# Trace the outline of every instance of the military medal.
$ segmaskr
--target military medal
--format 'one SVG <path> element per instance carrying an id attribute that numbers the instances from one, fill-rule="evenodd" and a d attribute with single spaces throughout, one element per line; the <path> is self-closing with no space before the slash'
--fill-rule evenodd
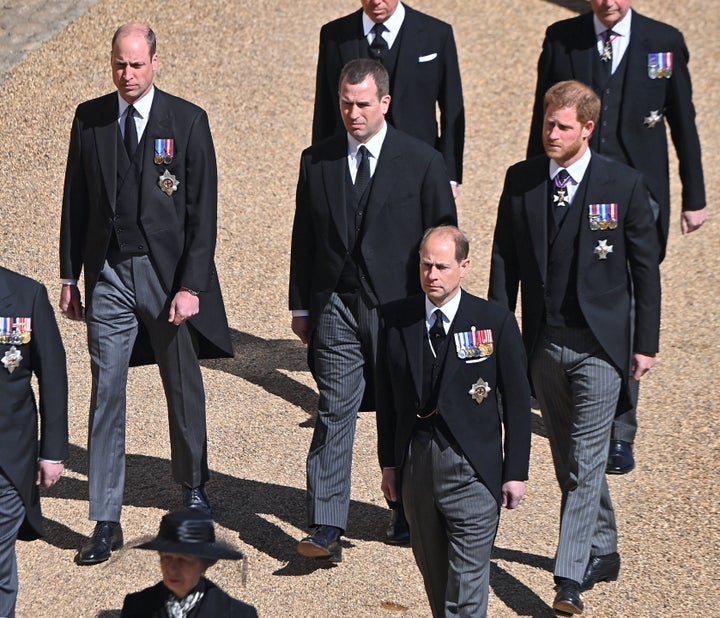
<path id="1" fill-rule="evenodd" d="M 20 351 L 13 345 L 10 349 L 6 351 L 2 359 L 0 359 L 7 370 L 12 374 L 19 364 L 23 357 Z"/>
<path id="2" fill-rule="evenodd" d="M 649 128 L 654 128 L 657 124 L 663 117 L 663 114 L 659 114 L 659 110 L 651 110 L 649 115 L 643 119 L 644 124 Z"/>
<path id="3" fill-rule="evenodd" d="M 454 333 L 454 338 L 456 347 L 457 355 L 461 360 L 477 358 L 482 358 L 492 355 L 494 348 L 492 329 L 482 329 L 478 330 L 474 325 L 469 332 L 460 332 Z"/>
<path id="4" fill-rule="evenodd" d="M 154 139 L 154 156 L 153 160 L 155 164 L 161 165 L 162 164 L 169 165 L 172 163 L 174 154 L 174 139 L 169 138 Z"/>
<path id="5" fill-rule="evenodd" d="M 31 338 L 31 325 L 32 319 L 29 317 L 0 317 L 0 344 L 19 345 L 30 343 Z"/>
<path id="6" fill-rule="evenodd" d="M 665 52 L 663 53 L 654 53 L 648 54 L 648 75 L 650 79 L 669 78 L 672 76 L 673 68 L 673 52 Z"/>
<path id="7" fill-rule="evenodd" d="M 593 253 L 597 255 L 599 260 L 607 260 L 607 255 L 613 252 L 613 245 L 608 245 L 606 239 L 601 239 L 603 240 L 598 240 L 598 244 L 595 248 Z"/>
<path id="8" fill-rule="evenodd" d="M 169 197 L 176 191 L 179 184 L 177 178 L 166 169 L 162 175 L 159 178 L 158 184 L 162 191 L 166 193 Z"/>
<path id="9" fill-rule="evenodd" d="M 471 387 L 468 393 L 479 405 L 487 398 L 490 391 L 492 390 L 488 383 L 481 378 L 478 379 Z"/>
<path id="10" fill-rule="evenodd" d="M 588 210 L 589 226 L 591 230 L 595 231 L 600 230 L 617 229 L 618 203 L 605 203 L 603 204 L 588 204 Z"/>

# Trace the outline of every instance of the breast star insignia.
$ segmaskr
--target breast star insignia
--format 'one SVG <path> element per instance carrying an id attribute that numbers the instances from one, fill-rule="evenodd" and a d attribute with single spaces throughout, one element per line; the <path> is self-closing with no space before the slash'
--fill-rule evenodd
<path id="1" fill-rule="evenodd" d="M 169 197 L 176 191 L 179 184 L 177 178 L 166 169 L 163 174 L 159 177 L 158 184 L 162 191 L 166 193 Z"/>
<path id="2" fill-rule="evenodd" d="M 595 247 L 594 252 L 598 257 L 599 260 L 607 260 L 607 255 L 613 252 L 613 245 L 608 245 L 607 240 L 603 239 L 604 240 L 598 240 L 598 245 Z"/>
<path id="3" fill-rule="evenodd" d="M 649 128 L 654 128 L 661 119 L 662 119 L 663 115 L 659 113 L 659 110 L 651 110 L 649 116 L 644 118 L 644 124 Z"/>

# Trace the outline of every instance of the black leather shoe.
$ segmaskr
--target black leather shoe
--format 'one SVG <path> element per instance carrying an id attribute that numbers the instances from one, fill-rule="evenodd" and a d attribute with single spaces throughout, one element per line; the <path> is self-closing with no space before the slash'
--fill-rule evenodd
<path id="1" fill-rule="evenodd" d="M 606 473 L 618 475 L 626 474 L 632 471 L 635 467 L 635 463 L 631 443 L 621 440 L 611 440 L 608 461 L 606 468 Z"/>
<path id="2" fill-rule="evenodd" d="M 620 555 L 616 552 L 599 556 L 591 556 L 581 585 L 581 591 L 591 590 L 595 584 L 602 581 L 613 581 L 617 580 L 620 568 Z"/>
<path id="3" fill-rule="evenodd" d="M 297 546 L 297 551 L 303 556 L 322 559 L 332 562 L 342 562 L 342 548 L 340 544 L 340 540 L 342 533 L 341 529 L 333 526 L 323 525 L 312 527 L 310 534 L 299 542 Z"/>
<path id="4" fill-rule="evenodd" d="M 584 606 L 580 593 L 580 585 L 573 580 L 562 578 L 557 578 L 557 584 L 556 588 L 557 592 L 553 603 L 553 607 L 556 611 L 563 612 L 567 614 L 582 614 Z"/>
<path id="5" fill-rule="evenodd" d="M 204 489 L 204 485 L 199 485 L 199 486 L 192 488 L 183 485 L 182 496 L 182 500 L 184 507 L 190 510 L 194 510 L 209 516 L 211 515 L 211 507 L 206 493 Z"/>
<path id="6" fill-rule="evenodd" d="M 404 513 L 404 509 L 401 502 L 395 502 L 390 508 L 390 520 L 386 532 L 386 543 L 393 545 L 408 545 L 410 541 L 410 536 L 409 527 Z"/>
<path id="7" fill-rule="evenodd" d="M 123 535 L 120 523 L 116 522 L 98 521 L 89 540 L 79 551 L 76 557 L 76 563 L 84 565 L 88 565 L 100 563 L 106 561 L 110 558 L 112 551 L 116 550 L 122 547 L 123 543 Z"/>

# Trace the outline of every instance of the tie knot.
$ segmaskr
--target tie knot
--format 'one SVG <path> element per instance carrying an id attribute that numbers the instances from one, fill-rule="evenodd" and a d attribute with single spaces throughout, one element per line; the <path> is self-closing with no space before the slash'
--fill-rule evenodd
<path id="1" fill-rule="evenodd" d="M 614 33 L 613 33 L 612 29 L 605 29 L 601 34 L 604 43 L 608 43 L 611 39 Z"/>
<path id="2" fill-rule="evenodd" d="M 429 333 L 432 338 L 437 338 L 446 336 L 443 320 L 443 314 L 440 309 L 436 309 L 433 314 L 435 319 L 430 329 Z"/>
<path id="3" fill-rule="evenodd" d="M 376 37 L 380 37 L 387 28 L 384 25 L 383 23 L 377 23 L 373 26 L 372 30 L 375 36 Z"/>
<path id="4" fill-rule="evenodd" d="M 126 111 L 127 117 L 133 117 L 135 110 L 134 106 L 133 105 L 129 105 L 127 108 L 127 113 Z"/>
<path id="5" fill-rule="evenodd" d="M 559 170 L 555 177 L 554 181 L 556 186 L 561 187 L 565 186 L 569 182 L 570 178 L 569 172 L 564 168 Z"/>

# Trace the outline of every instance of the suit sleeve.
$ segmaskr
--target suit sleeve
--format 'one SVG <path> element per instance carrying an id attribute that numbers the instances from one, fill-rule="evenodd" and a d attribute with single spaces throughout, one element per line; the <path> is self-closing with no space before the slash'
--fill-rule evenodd
<path id="1" fill-rule="evenodd" d="M 661 285 L 659 267 L 659 258 L 660 246 L 647 196 L 647 191 L 643 180 L 638 176 L 631 193 L 627 216 L 624 223 L 626 252 L 632 280 L 635 306 L 635 320 L 633 352 L 648 354 L 655 354 L 659 348 Z"/>
<path id="2" fill-rule="evenodd" d="M 503 482 L 514 480 L 522 481 L 528 479 L 529 459 L 531 437 L 530 389 L 527 377 L 527 362 L 522 338 L 514 315 L 508 312 L 500 331 L 497 343 L 498 383 L 502 397 L 504 436 Z"/>
<path id="3" fill-rule="evenodd" d="M 450 179 L 458 183 L 462 183 L 465 122 L 463 93 L 456 45 L 453 34 L 452 28 L 448 26 L 448 32 L 442 54 L 445 62 L 442 81 L 438 97 L 438 103 L 440 111 L 440 135 L 438 150 L 443 154 Z"/>
<path id="4" fill-rule="evenodd" d="M 32 323 L 32 346 L 33 370 L 37 377 L 39 389 L 40 439 L 39 454 L 41 458 L 51 460 L 65 460 L 68 456 L 68 384 L 66 366 L 66 356 L 61 337 L 45 286 L 39 285 L 33 302 Z"/>
<path id="5" fill-rule="evenodd" d="M 83 254 L 89 217 L 88 210 L 88 195 L 82 158 L 81 124 L 77 111 L 71 129 L 70 142 L 67 160 L 62 207 L 59 250 L 60 264 L 60 277 L 67 279 L 78 279 L 81 273 L 83 260 Z"/>
<path id="6" fill-rule="evenodd" d="M 510 171 L 508 171 L 499 203 L 491 256 L 488 297 L 492 301 L 514 312 L 516 307 L 520 277 L 517 253 L 515 245 L 515 234 L 513 227 L 509 190 L 510 182 Z"/>
<path id="7" fill-rule="evenodd" d="M 207 291 L 210 287 L 212 276 L 217 230 L 217 171 L 215 153 L 207 115 L 201 110 L 193 119 L 187 147 L 186 196 L 186 214 L 184 247 L 181 265 L 180 286 L 199 291 Z"/>
<path id="8" fill-rule="evenodd" d="M 302 157 L 296 192 L 296 206 L 292 234 L 290 262 L 289 293 L 289 310 L 310 310 L 310 300 L 311 281 L 316 241 L 312 220 L 310 199 L 307 188 L 307 173 L 304 157 Z"/>
<path id="9" fill-rule="evenodd" d="M 423 212 L 423 226 L 427 228 L 444 224 L 457 225 L 457 213 L 456 206 L 443 158 L 438 153 L 434 152 L 423 179 L 421 199 Z"/>
<path id="10" fill-rule="evenodd" d="M 381 320 L 378 341 L 378 346 L 375 377 L 376 383 L 376 405 L 377 443 L 379 463 L 381 468 L 388 467 L 395 467 L 396 463 L 394 454 L 397 420 L 397 412 L 394 405 L 393 384 L 389 372 L 387 330 Z"/>
<path id="11" fill-rule="evenodd" d="M 673 55 L 673 73 L 670 79 L 665 112 L 670 128 L 671 135 L 677 154 L 679 165 L 679 171 L 682 182 L 682 210 L 699 210 L 705 207 L 706 202 L 700 143 L 695 120 L 695 110 L 692 100 L 692 87 L 688 67 L 689 53 L 682 35 L 678 32 L 678 38 Z"/>
<path id="12" fill-rule="evenodd" d="M 542 141 L 542 131 L 544 112 L 544 96 L 546 92 L 554 83 L 552 72 L 552 44 L 547 30 L 538 62 L 537 73 L 537 78 L 530 130 L 527 149 L 527 159 L 544 153 Z"/>

